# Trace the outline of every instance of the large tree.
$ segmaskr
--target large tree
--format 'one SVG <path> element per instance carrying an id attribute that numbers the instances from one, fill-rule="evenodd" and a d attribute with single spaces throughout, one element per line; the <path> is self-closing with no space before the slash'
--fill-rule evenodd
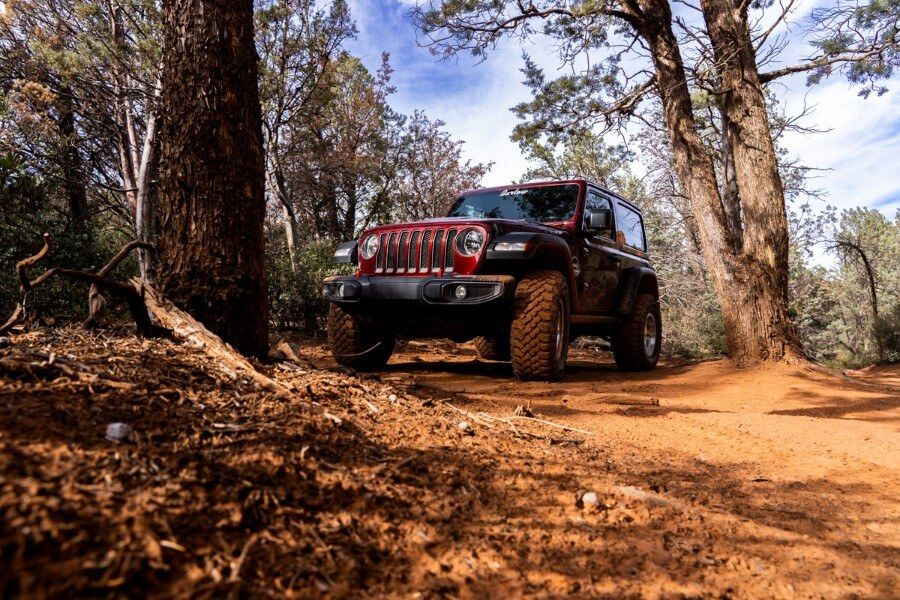
<path id="1" fill-rule="evenodd" d="M 252 0 L 164 0 L 164 35 L 159 222 L 158 280 L 164 293 L 241 351 L 263 356 L 268 350 L 266 284 L 264 265 L 264 160 L 255 50 Z"/>

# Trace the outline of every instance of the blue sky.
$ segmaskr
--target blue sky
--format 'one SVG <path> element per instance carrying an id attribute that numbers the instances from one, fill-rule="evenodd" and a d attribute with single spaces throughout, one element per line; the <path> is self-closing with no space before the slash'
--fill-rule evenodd
<path id="1" fill-rule="evenodd" d="M 517 146 L 508 139 L 517 120 L 509 109 L 530 96 L 520 74 L 522 47 L 513 42 L 502 44 L 481 63 L 465 55 L 449 61 L 438 61 L 426 48 L 418 47 L 416 32 L 406 15 L 415 0 L 351 0 L 351 8 L 359 28 L 359 37 L 349 46 L 371 69 L 377 68 L 382 50 L 390 52 L 397 91 L 391 101 L 394 108 L 406 114 L 421 108 L 432 118 L 442 119 L 455 138 L 465 140 L 464 154 L 475 161 L 495 163 L 485 180 L 485 184 L 503 184 L 520 177 L 527 166 Z M 790 113 L 801 111 L 804 104 L 814 108 L 802 124 L 829 131 L 813 134 L 788 133 L 782 144 L 805 165 L 821 169 L 813 185 L 828 194 L 823 202 L 843 208 L 862 205 L 877 208 L 892 218 L 900 206 L 900 75 L 886 83 L 890 91 L 881 97 L 859 98 L 857 92 L 837 77 L 811 89 L 805 85 L 805 77 L 801 75 L 781 80 L 779 95 L 783 98 Z M 559 65 L 548 42 L 537 37 L 523 48 L 551 73 Z M 802 19 L 820 0 L 800 2 L 794 20 Z M 795 60 L 806 49 L 803 43 L 794 44 L 785 60 Z"/>

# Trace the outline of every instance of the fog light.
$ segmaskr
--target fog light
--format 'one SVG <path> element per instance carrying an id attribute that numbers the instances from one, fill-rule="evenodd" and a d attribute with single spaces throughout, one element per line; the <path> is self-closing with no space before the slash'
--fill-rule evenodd
<path id="1" fill-rule="evenodd" d="M 455 288 L 454 295 L 456 299 L 461 300 L 466 298 L 467 292 L 465 286 L 461 285 Z"/>
<path id="2" fill-rule="evenodd" d="M 339 296 L 341 297 L 345 297 L 345 284 L 341 283 L 339 283 L 337 291 Z"/>

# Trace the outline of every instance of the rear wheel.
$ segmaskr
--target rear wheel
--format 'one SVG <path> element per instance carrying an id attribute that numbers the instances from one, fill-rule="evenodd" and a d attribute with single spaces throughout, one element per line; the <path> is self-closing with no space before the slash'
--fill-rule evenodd
<path id="1" fill-rule="evenodd" d="M 612 344 L 615 360 L 620 369 L 630 371 L 639 371 L 653 369 L 657 363 L 659 358 L 662 339 L 662 329 L 659 303 L 655 297 L 649 294 L 639 294 L 634 301 L 631 314 L 626 318 L 621 327 L 612 340 Z"/>
<path id="2" fill-rule="evenodd" d="M 566 362 L 569 339 L 569 292 L 566 280 L 559 271 L 538 271 L 527 275 L 518 283 L 515 294 L 515 307 L 510 339 L 511 361 L 516 376 L 521 379 L 556 379 L 562 374 Z"/>
<path id="3" fill-rule="evenodd" d="M 509 333 L 490 336 L 481 336 L 474 338 L 473 342 L 479 357 L 486 360 L 510 361 L 510 342 Z"/>
<path id="4" fill-rule="evenodd" d="M 329 307 L 327 319 L 328 340 L 331 351 L 336 361 L 343 366 L 359 370 L 371 370 L 383 368 L 388 361 L 394 349 L 395 341 L 393 336 L 381 333 L 371 326 L 357 319 L 333 303 Z"/>

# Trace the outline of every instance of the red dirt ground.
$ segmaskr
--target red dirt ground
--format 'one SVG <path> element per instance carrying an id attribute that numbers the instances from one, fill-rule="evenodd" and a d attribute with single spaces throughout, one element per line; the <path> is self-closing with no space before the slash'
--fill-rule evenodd
<path id="1" fill-rule="evenodd" d="M 650 374 L 619 374 L 603 352 L 575 350 L 565 380 L 555 383 L 515 382 L 507 365 L 476 360 L 470 348 L 419 342 L 402 347 L 383 374 L 360 376 L 338 372 L 319 344 L 304 345 L 301 366 L 284 363 L 264 369 L 295 392 L 278 399 L 246 380 L 233 380 L 198 350 L 164 340 L 146 341 L 61 330 L 20 335 L 0 356 L 0 565 L 0 596 L 65 596 L 486 597 L 896 597 L 900 544 L 897 425 L 900 414 L 899 370 L 879 368 L 844 377 L 813 368 L 771 367 L 734 372 L 725 361 L 667 364 Z M 126 444 L 104 440 L 105 426 L 113 421 L 126 421 L 136 433 Z M 538 420 L 513 415 L 517 406 L 528 404 Z M 597 505 L 585 504 L 584 492 L 596 494 Z"/>

